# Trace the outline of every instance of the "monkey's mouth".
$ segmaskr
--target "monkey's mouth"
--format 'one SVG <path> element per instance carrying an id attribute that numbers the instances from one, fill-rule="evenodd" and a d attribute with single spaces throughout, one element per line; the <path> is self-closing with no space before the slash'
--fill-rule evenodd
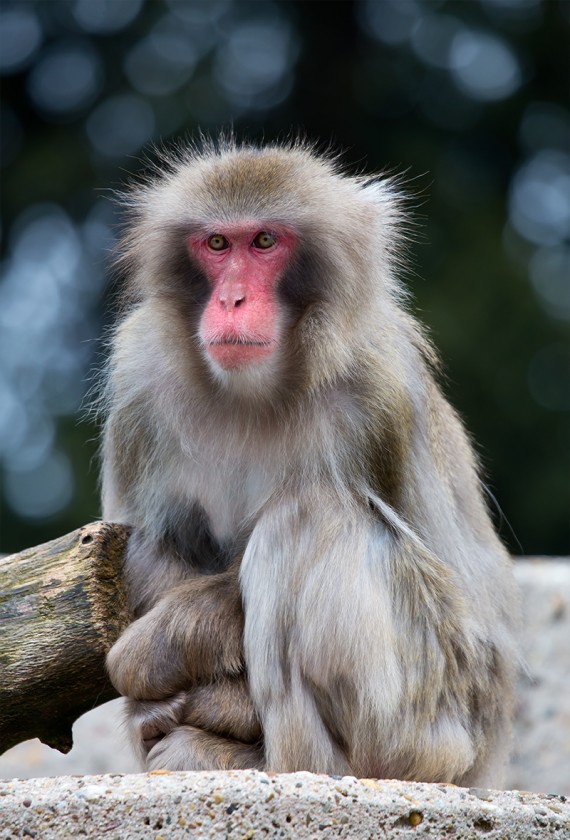
<path id="1" fill-rule="evenodd" d="M 226 370 L 233 370 L 255 365 L 261 362 L 273 353 L 275 346 L 275 341 L 270 339 L 253 339 L 236 336 L 224 336 L 207 342 L 206 349 L 209 356 L 216 364 Z"/>
<path id="2" fill-rule="evenodd" d="M 266 347 L 270 346 L 274 343 L 271 340 L 259 341 L 248 340 L 237 337 L 238 338 L 231 338 L 215 340 L 209 342 L 209 346 L 223 346 L 258 347 Z"/>

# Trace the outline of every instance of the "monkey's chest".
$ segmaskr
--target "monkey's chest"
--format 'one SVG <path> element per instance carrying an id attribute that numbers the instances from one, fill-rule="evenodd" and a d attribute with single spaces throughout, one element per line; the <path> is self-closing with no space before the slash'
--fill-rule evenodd
<path id="1" fill-rule="evenodd" d="M 214 540 L 221 544 L 231 544 L 242 534 L 251 528 L 260 511 L 275 490 L 277 478 L 271 466 L 260 460 L 248 460 L 240 457 L 232 457 L 219 455 L 208 461 L 198 459 L 186 465 L 179 480 L 179 487 L 187 507 L 198 506 L 203 512 L 204 525 Z"/>

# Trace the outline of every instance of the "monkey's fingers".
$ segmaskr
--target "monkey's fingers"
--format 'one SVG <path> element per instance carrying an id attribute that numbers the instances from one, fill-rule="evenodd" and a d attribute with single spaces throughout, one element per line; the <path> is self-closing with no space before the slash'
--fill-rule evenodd
<path id="1" fill-rule="evenodd" d="M 196 771 L 247 769 L 263 769 L 264 757 L 262 748 L 221 737 L 191 726 L 182 726 L 175 729 L 159 741 L 149 752 L 146 761 L 147 770 Z"/>
<path id="2" fill-rule="evenodd" d="M 197 687 L 187 692 L 183 712 L 183 723 L 228 738 L 251 744 L 260 741 L 262 734 L 260 722 L 248 691 L 247 679 L 244 675 L 236 678 L 226 678 L 211 684 Z"/>

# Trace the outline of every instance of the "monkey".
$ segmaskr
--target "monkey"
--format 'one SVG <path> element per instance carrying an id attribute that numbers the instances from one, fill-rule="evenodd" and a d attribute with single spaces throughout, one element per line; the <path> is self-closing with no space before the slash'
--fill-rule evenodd
<path id="1" fill-rule="evenodd" d="M 115 688 L 126 697 L 131 737 L 146 769 L 194 770 L 250 768 L 476 785 L 499 785 L 508 753 L 518 660 L 518 604 L 509 557 L 491 523 L 475 451 L 460 419 L 440 390 L 438 355 L 412 312 L 402 280 L 408 224 L 407 201 L 394 177 L 354 175 L 304 141 L 260 146 L 225 138 L 168 152 L 154 174 L 127 193 L 127 225 L 119 246 L 118 263 L 125 278 L 121 316 L 113 334 L 103 400 L 105 415 L 102 449 L 103 518 L 131 526 L 124 576 L 134 619 L 108 653 L 107 668 Z"/>

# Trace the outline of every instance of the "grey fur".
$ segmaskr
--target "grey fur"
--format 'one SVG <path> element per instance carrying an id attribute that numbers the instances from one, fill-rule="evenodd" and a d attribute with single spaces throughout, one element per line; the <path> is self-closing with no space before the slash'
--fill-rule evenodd
<path id="1" fill-rule="evenodd" d="M 243 148 L 231 144 L 179 153 L 159 176 L 128 197 L 131 217 L 120 260 L 128 275 L 129 304 L 114 336 L 107 389 L 103 479 L 104 519 L 129 523 L 135 530 L 126 567 L 133 606 L 141 616 L 112 650 L 108 663 L 113 680 L 131 699 L 132 736 L 140 745 L 155 717 L 160 742 L 143 752 L 149 767 L 184 768 L 263 766 L 272 771 L 307 771 L 498 786 L 508 750 L 518 656 L 515 642 L 518 610 L 509 559 L 489 520 L 471 446 L 461 424 L 434 381 L 435 352 L 404 304 L 406 295 L 397 277 L 405 219 L 401 201 L 390 179 L 351 178 L 304 146 Z M 204 287 L 183 247 L 188 230 L 252 218 L 289 224 L 300 232 L 300 256 L 281 282 L 280 345 L 272 358 L 255 369 L 233 372 L 215 369 L 205 356 L 198 336 Z M 248 673 L 253 718 L 233 729 L 213 726 L 215 736 L 196 727 L 179 698 L 170 701 L 163 691 L 213 690 L 223 674 Z M 229 601 L 242 594 L 231 633 L 221 609 L 211 639 L 221 648 L 202 675 L 196 651 L 206 649 L 183 615 L 210 616 L 213 602 L 184 583 L 227 566 Z M 206 528 L 208 540 L 206 567 L 194 561 Z M 222 651 L 225 630 L 233 638 L 231 655 Z M 237 663 L 235 646 L 243 633 L 243 658 Z M 152 711 L 152 702 L 168 705 L 169 715 Z M 262 726 L 263 743 L 253 722 L 256 714 Z"/>

